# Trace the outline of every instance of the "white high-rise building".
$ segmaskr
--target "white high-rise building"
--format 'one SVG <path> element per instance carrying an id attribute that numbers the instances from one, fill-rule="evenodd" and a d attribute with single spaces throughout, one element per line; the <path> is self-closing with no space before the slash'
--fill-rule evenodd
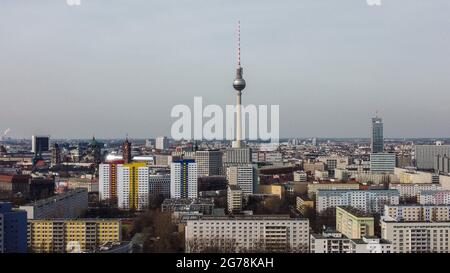
<path id="1" fill-rule="evenodd" d="M 171 163 L 171 175 L 170 194 L 171 198 L 198 198 L 198 190 L 197 186 L 198 182 L 197 167 L 197 163 L 193 160 L 183 160 L 175 161 Z"/>
<path id="2" fill-rule="evenodd" d="M 157 137 L 155 142 L 155 148 L 159 150 L 167 150 L 169 147 L 169 141 L 167 137 L 163 136 L 164 137 Z"/>
<path id="3" fill-rule="evenodd" d="M 228 167 L 226 174 L 229 185 L 237 185 L 242 191 L 243 195 L 250 195 L 256 192 L 256 182 L 257 180 L 256 175 L 256 171 L 254 166 L 250 164 L 245 165 L 241 165 Z"/>
<path id="4" fill-rule="evenodd" d="M 118 183 L 117 193 L 118 197 L 118 207 L 124 209 L 131 209 L 142 210 L 148 207 L 149 201 L 149 169 L 146 163 L 140 162 L 138 163 L 134 163 L 119 165 L 117 169 Z"/>
<path id="5" fill-rule="evenodd" d="M 118 166 L 122 166 L 123 160 L 118 161 L 113 161 L 105 163 L 99 164 L 99 185 L 98 183 L 99 191 L 99 196 L 100 200 L 117 200 L 117 172 Z"/>

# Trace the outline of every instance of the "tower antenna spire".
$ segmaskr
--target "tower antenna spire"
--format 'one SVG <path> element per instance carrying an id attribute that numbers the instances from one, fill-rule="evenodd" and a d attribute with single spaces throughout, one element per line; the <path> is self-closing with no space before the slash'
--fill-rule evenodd
<path id="1" fill-rule="evenodd" d="M 241 66 L 241 51 L 240 36 L 240 21 L 238 21 L 238 68 L 242 67 Z"/>

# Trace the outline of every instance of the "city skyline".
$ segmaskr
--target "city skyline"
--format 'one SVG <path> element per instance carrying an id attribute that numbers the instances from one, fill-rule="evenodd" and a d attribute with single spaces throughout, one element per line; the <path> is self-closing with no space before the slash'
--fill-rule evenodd
<path id="1" fill-rule="evenodd" d="M 450 97 L 447 93 L 450 83 L 445 74 L 450 58 L 448 52 L 450 40 L 441 34 L 448 20 L 449 3 L 442 1 L 388 1 L 379 7 L 368 6 L 364 1 L 352 1 L 344 3 L 303 1 L 293 1 L 281 6 L 269 1 L 241 3 L 237 12 L 232 3 L 153 1 L 129 1 L 126 6 L 118 1 L 83 1 L 81 6 L 71 7 L 58 0 L 24 4 L 20 1 L 2 1 L 0 12 L 0 34 L 7 42 L 0 44 L 4 62 L 0 72 L 8 80 L 0 83 L 3 100 L 7 102 L 0 110 L 0 132 L 11 127 L 10 137 L 28 138 L 34 134 L 50 135 L 54 138 L 117 138 L 128 134 L 134 138 L 147 138 L 170 134 L 171 123 L 170 108 L 176 104 L 192 105 L 194 96 L 201 95 L 207 103 L 234 104 L 233 88 L 230 83 L 235 65 L 235 23 L 242 20 L 244 38 L 242 45 L 248 85 L 244 104 L 280 104 L 280 137 L 370 137 L 370 119 L 377 110 L 384 121 L 385 137 L 444 137 L 450 135 L 450 129 L 444 125 L 450 110 L 441 106 L 450 102 Z"/>

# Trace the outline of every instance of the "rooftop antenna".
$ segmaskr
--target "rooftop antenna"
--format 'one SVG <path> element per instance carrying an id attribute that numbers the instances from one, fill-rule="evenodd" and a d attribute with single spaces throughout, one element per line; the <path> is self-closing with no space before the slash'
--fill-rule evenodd
<path id="1" fill-rule="evenodd" d="M 238 68 L 242 67 L 241 66 L 241 51 L 240 36 L 240 21 L 238 21 Z"/>

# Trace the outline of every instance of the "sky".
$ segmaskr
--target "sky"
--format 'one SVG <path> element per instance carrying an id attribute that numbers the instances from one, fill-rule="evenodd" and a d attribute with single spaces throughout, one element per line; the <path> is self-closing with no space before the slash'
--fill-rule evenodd
<path id="1" fill-rule="evenodd" d="M 280 105 L 280 137 L 370 137 L 370 118 L 378 111 L 384 122 L 385 137 L 450 137 L 450 95 L 450 0 L 381 0 L 382 6 L 369 6 L 365 0 L 144 0 L 82 0 L 79 6 L 69 6 L 65 0 L 0 0 L 0 132 L 10 127 L 12 137 L 29 137 L 33 134 L 47 134 L 54 138 L 121 138 L 127 134 L 133 138 L 148 138 L 168 134 L 175 119 L 170 116 L 171 108 L 178 104 L 193 106 L 194 96 L 202 96 L 204 104 L 217 104 L 223 106 L 235 103 L 235 92 L 232 87 L 236 66 L 236 21 L 241 20 L 242 63 L 247 86 L 243 94 L 243 104 Z"/>

